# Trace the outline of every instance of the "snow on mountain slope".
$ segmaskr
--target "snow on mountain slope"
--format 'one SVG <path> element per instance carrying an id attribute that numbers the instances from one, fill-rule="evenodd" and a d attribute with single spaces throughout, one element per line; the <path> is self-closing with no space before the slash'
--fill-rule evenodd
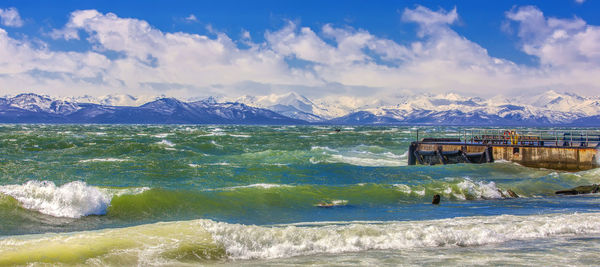
<path id="1" fill-rule="evenodd" d="M 65 101 L 59 100 L 54 100 L 47 96 L 41 96 L 36 94 L 28 93 L 20 94 L 14 97 L 5 99 L 7 104 L 12 107 L 34 112 L 44 112 L 52 114 L 59 114 L 63 115 L 72 113 L 76 111 L 81 108 L 77 104 Z"/>
<path id="2" fill-rule="evenodd" d="M 576 113 L 587 116 L 599 115 L 600 105 L 600 97 L 584 97 L 569 93 L 558 93 L 552 90 L 550 90 L 542 94 L 534 96 L 530 99 L 525 99 L 524 103 L 530 102 L 533 106 L 549 110 L 565 112 Z"/>
<path id="3" fill-rule="evenodd" d="M 538 122 L 542 124 L 559 124 L 568 123 L 576 119 L 600 114 L 600 100 L 596 97 L 583 97 L 567 93 L 561 94 L 551 91 L 526 99 L 521 98 L 509 99 L 499 96 L 489 99 L 484 99 L 477 97 L 465 97 L 454 94 L 443 94 L 437 95 L 425 94 L 406 97 L 394 105 L 363 109 L 375 115 L 393 118 L 402 121 L 411 121 L 418 118 L 425 118 L 442 123 L 448 120 L 461 121 L 457 118 L 450 118 L 454 116 L 463 116 L 467 118 L 492 119 L 503 120 L 507 123 L 514 122 Z"/>
<path id="4" fill-rule="evenodd" d="M 96 98 L 88 96 L 68 98 L 79 101 L 54 100 L 50 97 L 31 94 L 23 94 L 13 97 L 0 98 L 0 111 L 12 112 L 16 109 L 24 112 L 48 114 L 56 121 L 60 121 L 59 116 L 75 115 L 71 118 L 104 114 L 107 123 L 115 119 L 137 118 L 144 115 L 142 110 L 150 111 L 171 123 L 184 122 L 215 122 L 224 121 L 228 123 L 264 123 L 281 122 L 292 119 L 288 123 L 318 122 L 322 123 L 381 124 L 399 123 L 412 124 L 499 125 L 570 125 L 576 122 L 585 122 L 586 126 L 594 125 L 600 116 L 600 97 L 584 97 L 569 93 L 558 93 L 554 91 L 548 91 L 542 94 L 525 97 L 508 98 L 501 96 L 485 99 L 478 97 L 467 97 L 456 94 L 420 94 L 387 99 L 361 98 L 345 96 L 327 97 L 312 100 L 294 92 L 282 95 L 246 96 L 227 101 L 224 97 L 218 98 L 210 97 L 200 101 L 183 102 L 174 98 L 138 97 L 127 95 L 113 95 Z M 144 118 L 144 122 L 161 123 L 154 118 Z M 125 118 L 119 118 L 109 114 L 122 114 Z M 140 106 L 144 99 L 153 99 Z"/>
<path id="5" fill-rule="evenodd" d="M 327 113 L 321 110 L 322 109 L 307 98 L 294 92 L 291 92 L 286 94 L 280 95 L 273 94 L 265 96 L 245 96 L 235 99 L 234 102 L 244 103 L 245 104 L 254 107 L 270 109 L 271 110 L 286 116 L 311 122 L 322 121 L 324 119 L 320 116 Z"/>
<path id="6" fill-rule="evenodd" d="M 112 94 L 96 97 L 87 95 L 76 97 L 67 97 L 62 99 L 69 102 L 84 103 L 90 103 L 109 106 L 140 106 L 146 103 L 165 97 L 166 96 L 150 96 L 146 95 L 140 96 L 133 96 L 126 94 Z"/>

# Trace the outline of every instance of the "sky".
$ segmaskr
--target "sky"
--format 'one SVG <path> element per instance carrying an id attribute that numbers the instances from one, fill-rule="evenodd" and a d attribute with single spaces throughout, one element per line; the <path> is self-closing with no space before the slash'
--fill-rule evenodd
<path id="1" fill-rule="evenodd" d="M 600 1 L 586 0 L 544 1 L 315 1 L 160 1 L 156 0 L 124 1 L 65 0 L 61 1 L 1 0 L 0 5 L 0 96 L 28 92 L 56 96 L 98 96 L 110 94 L 161 95 L 183 98 L 280 94 L 295 92 L 311 98 L 340 97 L 391 99 L 409 94 L 455 93 L 466 96 L 516 96 L 541 93 L 547 90 L 590 96 L 600 96 Z"/>

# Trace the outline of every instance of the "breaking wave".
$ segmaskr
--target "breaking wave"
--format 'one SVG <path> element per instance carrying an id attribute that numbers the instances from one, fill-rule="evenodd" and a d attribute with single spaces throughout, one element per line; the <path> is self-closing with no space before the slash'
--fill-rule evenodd
<path id="1" fill-rule="evenodd" d="M 333 148 L 316 146 L 311 148 L 311 152 L 317 154 L 309 159 L 312 164 L 327 163 L 343 163 L 357 166 L 376 167 L 388 167 L 407 166 L 408 151 L 402 154 L 398 154 L 383 148 L 376 146 L 369 146 L 361 145 L 356 147 L 332 149 Z"/>
<path id="2" fill-rule="evenodd" d="M 232 224 L 210 220 L 200 220 L 150 224 L 124 228 L 64 234 L 32 235 L 25 237 L 11 237 L 0 240 L 0 265 L 23 265 L 41 262 L 47 263 L 88 264 L 106 265 L 119 258 L 119 264 L 134 265 L 163 265 L 237 260 L 286 258 L 305 255 L 326 254 L 375 250 L 401 250 L 418 248 L 479 246 L 519 240 L 528 240 L 566 236 L 583 236 L 600 233 L 600 214 L 596 213 L 580 214 L 561 214 L 518 216 L 506 215 L 482 217 L 463 217 L 438 220 L 395 222 L 321 222 L 317 224 L 264 226 Z M 60 251 L 62 257 L 52 257 Z"/>
<path id="3" fill-rule="evenodd" d="M 94 215 L 101 215 L 105 214 L 113 196 L 119 196 L 127 194 L 139 194 L 149 189 L 147 188 L 115 189 L 109 188 L 105 189 L 87 185 L 85 182 L 79 181 L 70 182 L 60 186 L 56 186 L 53 182 L 47 181 L 29 181 L 20 185 L 8 185 L 0 186 L 0 193 L 11 197 L 17 200 L 23 208 L 36 211 L 51 216 L 58 217 L 79 218 L 83 216 Z"/>

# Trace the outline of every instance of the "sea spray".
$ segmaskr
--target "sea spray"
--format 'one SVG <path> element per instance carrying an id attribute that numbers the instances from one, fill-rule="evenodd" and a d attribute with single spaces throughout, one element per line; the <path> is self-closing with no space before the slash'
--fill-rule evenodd
<path id="1" fill-rule="evenodd" d="M 427 248 L 444 249 L 460 247 L 477 247 L 514 241 L 528 241 L 544 238 L 591 236 L 600 234 L 600 213 L 595 213 L 581 214 L 560 214 L 517 216 L 508 215 L 476 217 L 462 217 L 438 220 L 392 222 L 325 222 L 268 226 L 233 224 L 205 219 L 151 224 L 122 228 L 59 234 L 45 234 L 8 237 L 0 240 L 0 265 L 26 265 L 40 263 L 52 264 L 139 265 L 173 265 L 206 263 L 250 259 L 271 259 L 322 254 L 354 253 L 377 250 L 384 251 L 401 251 Z"/>
<path id="2" fill-rule="evenodd" d="M 96 187 L 89 186 L 84 182 L 76 181 L 65 184 L 61 186 L 56 186 L 52 181 L 30 181 L 20 185 L 10 185 L 0 186 L 0 193 L 8 195 L 19 201 L 24 208 L 38 211 L 45 214 L 57 217 L 64 217 L 77 218 L 88 215 L 101 215 L 106 213 L 106 209 L 110 202 L 111 196 L 102 192 Z"/>
<path id="3" fill-rule="evenodd" d="M 131 194 L 140 194 L 149 189 L 148 187 L 120 189 L 110 188 L 100 188 L 88 185 L 84 182 L 80 181 L 75 181 L 67 183 L 61 186 L 56 186 L 52 181 L 29 181 L 20 185 L 8 185 L 0 186 L 0 193 L 11 197 L 17 200 L 23 208 L 37 211 L 44 214 L 59 217 L 78 218 L 89 215 L 105 215 L 113 197 Z"/>
<path id="4" fill-rule="evenodd" d="M 268 227 L 231 224 L 206 220 L 197 221 L 201 226 L 212 234 L 213 239 L 224 246 L 229 257 L 233 259 L 262 259 L 288 257 L 321 253 L 338 253 L 371 250 L 397 250 L 428 247 L 467 246 L 478 246 L 517 240 L 533 239 L 567 235 L 596 234 L 600 233 L 600 213 L 592 214 L 569 214 L 514 216 L 507 215 L 484 217 L 468 217 L 427 221 L 393 222 L 367 223 L 337 222 L 316 227 L 300 227 L 296 226 Z"/>

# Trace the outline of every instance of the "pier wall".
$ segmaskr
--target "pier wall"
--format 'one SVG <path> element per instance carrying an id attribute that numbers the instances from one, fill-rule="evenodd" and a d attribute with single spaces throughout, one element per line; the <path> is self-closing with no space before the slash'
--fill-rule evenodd
<path id="1" fill-rule="evenodd" d="M 593 148 L 576 148 L 570 147 L 566 148 L 560 147 L 538 147 L 516 146 L 493 146 L 493 151 L 494 159 L 498 160 L 501 159 L 518 163 L 522 165 L 532 167 L 565 170 L 585 170 L 594 168 L 598 166 L 596 158 L 597 156 L 597 150 Z"/>
<path id="2" fill-rule="evenodd" d="M 466 153 L 483 153 L 487 147 L 491 147 L 492 155 L 493 160 L 504 160 L 518 163 L 524 166 L 539 168 L 543 168 L 574 171 L 585 170 L 600 167 L 597 159 L 598 150 L 590 147 L 564 147 L 552 146 L 553 147 L 544 146 L 498 145 L 464 144 L 424 143 L 418 142 L 414 149 L 421 152 L 430 151 L 462 151 Z M 416 163 L 414 159 L 408 164 Z"/>

